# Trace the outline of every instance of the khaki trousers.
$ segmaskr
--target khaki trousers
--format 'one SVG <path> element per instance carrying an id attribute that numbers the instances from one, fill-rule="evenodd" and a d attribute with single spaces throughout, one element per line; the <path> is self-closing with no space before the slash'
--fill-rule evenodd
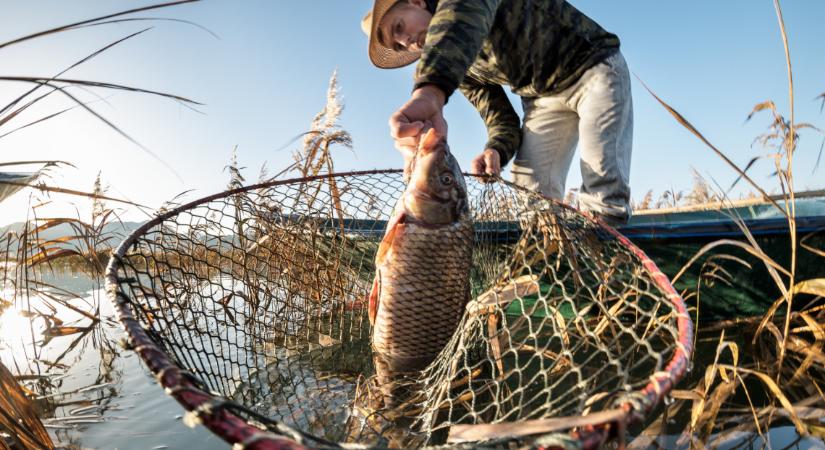
<path id="1" fill-rule="evenodd" d="M 621 223 L 630 217 L 629 201 L 630 195 L 629 180 L 633 123 L 632 104 L 629 72 L 623 55 L 618 51 L 590 69 L 573 85 L 561 93 L 533 98 L 523 98 L 524 115 L 522 144 L 515 157 L 511 171 L 514 183 L 556 199 L 562 199 L 568 172 L 578 143 L 580 144 L 582 183 L 579 193 L 580 209 L 606 216 Z"/>

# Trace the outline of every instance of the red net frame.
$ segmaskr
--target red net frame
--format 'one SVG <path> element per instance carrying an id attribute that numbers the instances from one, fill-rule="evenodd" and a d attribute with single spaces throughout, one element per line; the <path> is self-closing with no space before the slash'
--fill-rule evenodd
<path id="1" fill-rule="evenodd" d="M 177 219 L 183 214 L 214 202 L 221 202 L 241 209 L 236 199 L 252 194 L 263 196 L 284 187 L 303 186 L 290 195 L 305 195 L 307 186 L 315 186 L 328 197 L 320 203 L 333 206 L 329 216 L 336 215 L 335 197 L 332 181 L 392 178 L 397 182 L 393 194 L 381 199 L 388 204 L 401 189 L 399 170 L 355 172 L 269 182 L 223 192 L 191 202 L 166 212 L 140 227 L 122 243 L 114 254 L 107 270 L 107 294 L 115 305 L 131 345 L 158 380 L 160 385 L 189 412 L 189 417 L 194 418 L 229 443 L 255 449 L 274 449 L 324 447 L 337 447 L 337 443 L 316 436 L 254 411 L 242 404 L 228 399 L 186 368 L 180 367 L 180 356 L 170 358 L 169 350 L 152 332 L 146 318 L 135 314 L 139 306 L 130 288 L 123 287 L 135 283 L 124 270 L 131 252 L 142 243 L 148 242 L 152 232 Z M 693 327 L 684 303 L 667 278 L 641 250 L 615 230 L 595 219 L 557 202 L 543 199 L 554 208 L 554 214 L 563 214 L 571 220 L 592 224 L 636 259 L 650 283 L 673 310 L 675 337 L 668 360 L 662 369 L 650 374 L 646 384 L 614 407 L 554 426 L 543 419 L 523 422 L 525 426 L 533 424 L 544 430 L 541 434 L 553 433 L 554 439 L 532 439 L 528 445 L 535 448 L 561 448 L 566 444 L 558 439 L 558 429 L 584 448 L 595 448 L 613 438 L 623 439 L 628 426 L 642 421 L 664 398 L 687 370 L 692 350 Z M 529 195 L 513 185 L 502 181 L 495 183 L 504 189 Z M 454 447 L 471 448 L 478 446 L 479 442 L 455 444 Z M 473 178 L 467 177 L 468 184 L 482 186 Z M 519 437 L 509 437 L 499 442 L 520 441 Z"/>

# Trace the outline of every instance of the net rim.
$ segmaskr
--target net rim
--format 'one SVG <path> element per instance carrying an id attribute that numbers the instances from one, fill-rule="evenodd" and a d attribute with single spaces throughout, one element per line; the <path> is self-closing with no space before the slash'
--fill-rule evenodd
<path id="1" fill-rule="evenodd" d="M 194 414 L 194 421 L 203 425 L 216 435 L 230 444 L 240 444 L 241 448 L 295 450 L 310 448 L 287 436 L 266 431 L 230 410 L 233 406 L 244 408 L 218 395 L 201 388 L 197 380 L 172 362 L 165 352 L 158 347 L 131 312 L 132 300 L 120 291 L 117 273 L 129 248 L 149 230 L 172 217 L 206 203 L 232 195 L 252 190 L 324 179 L 402 173 L 402 169 L 375 169 L 371 170 L 343 172 L 263 182 L 223 191 L 188 202 L 158 215 L 133 231 L 120 243 L 108 262 L 105 274 L 105 291 L 116 312 L 118 320 L 126 332 L 128 345 L 139 355 L 167 394 L 171 396 L 190 414 Z M 684 301 L 658 266 L 635 244 L 597 216 L 579 210 L 554 199 L 535 193 L 554 205 L 583 216 L 599 225 L 638 258 L 655 286 L 662 290 L 678 315 L 677 326 L 679 339 L 675 351 L 664 370 L 651 375 L 649 383 L 610 411 L 621 411 L 619 419 L 613 422 L 590 426 L 570 432 L 570 436 L 578 440 L 584 449 L 597 448 L 612 437 L 621 436 L 627 426 L 640 422 L 671 390 L 687 372 L 693 349 L 693 324 Z M 478 178 L 490 178 L 511 188 L 524 192 L 533 192 L 498 177 L 463 173 Z"/>

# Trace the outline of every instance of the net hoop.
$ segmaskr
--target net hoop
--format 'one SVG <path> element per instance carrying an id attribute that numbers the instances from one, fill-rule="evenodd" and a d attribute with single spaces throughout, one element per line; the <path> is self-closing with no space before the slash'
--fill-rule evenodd
<path id="1" fill-rule="evenodd" d="M 189 372 L 177 366 L 167 354 L 149 335 L 147 331 L 135 317 L 130 307 L 132 300 L 120 288 L 121 279 L 118 273 L 129 250 L 150 229 L 179 214 L 218 199 L 259 189 L 343 177 L 355 177 L 386 174 L 400 174 L 402 170 L 389 169 L 339 173 L 266 182 L 225 191 L 195 200 L 162 213 L 133 231 L 117 248 L 109 261 L 106 272 L 106 292 L 127 335 L 126 345 L 138 354 L 168 395 L 172 396 L 187 412 L 184 421 L 187 425 L 202 424 L 212 432 L 236 448 L 263 449 L 305 449 L 318 447 L 306 445 L 305 433 L 281 423 L 274 424 L 279 433 L 266 430 L 265 424 L 273 425 L 274 421 L 251 411 L 213 391 Z M 663 292 L 677 315 L 678 339 L 675 350 L 664 370 L 650 375 L 648 384 L 614 409 L 603 413 L 611 418 L 607 422 L 582 426 L 568 434 L 579 448 L 596 449 L 611 439 L 623 439 L 626 428 L 631 425 L 641 423 L 649 412 L 659 405 L 688 370 L 693 350 L 693 325 L 684 302 L 667 277 L 646 254 L 628 239 L 598 218 L 552 199 L 546 198 L 553 204 L 597 223 L 640 260 L 653 285 Z M 533 448 L 564 448 L 560 443 L 536 444 Z M 473 443 L 453 445 L 449 448 L 475 448 Z M 524 190 L 504 180 L 497 180 L 512 189 Z M 244 419 L 239 412 L 244 415 L 253 419 Z"/>

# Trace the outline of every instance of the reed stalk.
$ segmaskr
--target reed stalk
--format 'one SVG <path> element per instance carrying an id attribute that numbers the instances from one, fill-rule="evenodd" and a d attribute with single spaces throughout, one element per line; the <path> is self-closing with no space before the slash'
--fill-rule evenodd
<path id="1" fill-rule="evenodd" d="M 790 47 L 779 0 L 773 0 L 783 43 L 787 71 L 790 123 L 789 127 L 790 131 L 787 135 L 787 145 L 785 149 L 785 153 L 787 160 L 787 171 L 782 172 L 782 167 L 777 167 L 780 179 L 786 179 L 788 189 L 787 192 L 786 209 L 789 213 L 788 219 L 791 247 L 790 275 L 786 297 L 787 311 L 782 345 L 780 349 L 779 366 L 781 367 L 784 361 L 790 325 L 790 320 L 793 303 L 793 294 L 794 290 L 797 256 L 797 244 L 795 198 L 795 191 L 793 183 L 793 159 L 795 147 L 795 137 L 796 133 L 795 120 L 793 73 L 790 55 Z M 780 371 L 777 371 L 776 381 L 779 382 Z"/>
<path id="2" fill-rule="evenodd" d="M 3 289 L 12 289 L 12 298 L 0 300 L 0 312 L 16 304 L 22 306 L 29 320 L 28 337 L 20 336 L 24 361 L 11 357 L 18 379 L 0 365 L 0 431 L 11 432 L 13 448 L 51 448 L 55 447 L 31 404 L 32 397 L 40 397 L 41 417 L 53 414 L 57 408 L 73 403 L 65 398 L 73 393 L 60 391 L 60 383 L 52 382 L 52 377 L 69 368 L 74 361 L 62 361 L 68 358 L 76 358 L 75 349 L 81 354 L 88 348 L 100 349 L 101 378 L 110 379 L 117 350 L 112 338 L 105 335 L 97 294 L 90 302 L 70 292 L 56 288 L 43 281 L 43 274 L 52 272 L 63 263 L 83 271 L 100 285 L 114 237 L 110 226 L 117 218 L 117 212 L 106 207 L 105 200 L 139 207 L 145 213 L 147 208 L 135 202 L 107 196 L 99 177 L 91 193 L 46 184 L 48 171 L 69 162 L 67 161 L 0 161 L 0 167 L 39 164 L 35 181 L 24 183 L 0 181 L 18 188 L 32 188 L 35 192 L 64 194 L 93 200 L 91 218 L 38 218 L 38 206 L 30 206 L 30 216 L 21 230 L 11 230 L 0 237 L 0 271 Z M 169 99 L 193 109 L 200 103 L 178 95 L 102 81 L 71 78 L 67 73 L 147 31 L 143 29 L 126 35 L 94 51 L 53 75 L 25 77 L 0 75 L 0 82 L 26 83 L 31 87 L 0 105 L 0 138 L 55 119 L 74 108 L 84 111 L 162 163 L 177 176 L 173 168 L 117 125 L 93 108 L 92 103 L 75 95 L 74 90 L 109 90 L 135 92 Z M 108 26 L 130 22 L 173 21 L 198 26 L 183 20 L 133 17 L 138 13 L 192 3 L 200 0 L 181 0 L 142 6 L 29 34 L 0 44 L 0 50 L 35 39 L 58 35 L 88 27 Z M 24 113 L 57 95 L 67 97 L 73 106 L 48 113 L 26 123 L 16 124 Z M 44 361 L 42 352 L 52 338 L 72 337 L 72 341 L 59 349 L 51 361 Z M 81 318 L 75 323 L 66 323 L 58 316 L 67 311 L 77 313 Z M 34 321 L 46 323 L 42 341 L 36 341 Z M 62 231 L 59 236 L 48 239 L 42 237 L 44 232 Z M 112 395 L 98 395 L 100 403 L 108 401 Z M 7 448 L 9 442 L 2 438 L 0 448 Z M 72 414 L 75 420 L 90 417 Z M 78 391 L 95 389 L 99 386 L 89 386 Z M 17 381 L 26 381 L 26 387 Z"/>
<path id="3" fill-rule="evenodd" d="M 808 123 L 796 123 L 794 100 L 794 83 L 789 41 L 779 0 L 772 0 L 783 45 L 788 84 L 789 112 L 787 120 L 778 112 L 775 103 L 767 101 L 757 104 L 747 119 L 762 111 L 770 111 L 773 119 L 767 132 L 756 139 L 765 146 L 776 145 L 773 161 L 781 195 L 778 202 L 746 173 L 758 158 L 753 158 L 743 169 L 738 166 L 694 127 L 678 112 L 645 86 L 658 102 L 681 124 L 701 140 L 735 171 L 737 178 L 731 187 L 741 179 L 745 181 L 784 215 L 787 221 L 790 241 L 790 262 L 784 268 L 763 251 L 740 217 L 732 217 L 742 232 L 745 241 L 726 239 L 711 242 L 700 249 L 671 280 L 676 282 L 695 263 L 720 247 L 735 247 L 761 260 L 782 295 L 762 317 L 735 321 L 758 351 L 754 358 L 742 362 L 735 353 L 731 364 L 720 363 L 718 353 L 713 365 L 708 368 L 705 376 L 692 391 L 696 397 L 683 395 L 684 401 L 693 401 L 695 415 L 680 440 L 681 445 L 711 446 L 709 430 L 724 428 L 728 419 L 717 425 L 717 414 L 722 414 L 733 403 L 733 394 L 741 389 L 747 399 L 753 427 L 757 435 L 764 436 L 765 428 L 774 422 L 777 416 L 791 419 L 800 437 L 819 429 L 812 422 L 801 419 L 796 410 L 803 402 L 793 400 L 809 396 L 805 408 L 813 405 L 825 412 L 825 397 L 818 381 L 825 370 L 825 358 L 822 351 L 824 338 L 822 308 L 817 306 L 825 296 L 825 279 L 797 280 L 799 246 L 808 247 L 804 238 L 798 242 L 794 177 L 794 155 L 797 148 L 797 133 L 802 128 L 817 129 Z M 730 274 L 711 258 L 718 257 L 741 264 L 748 264 L 743 258 L 728 254 L 714 254 L 703 263 L 695 293 L 688 295 L 698 298 L 703 280 L 729 282 Z M 754 404 L 749 391 L 755 384 L 770 394 L 770 405 L 765 407 Z M 815 299 L 801 310 L 794 302 L 803 294 L 811 295 Z M 723 339 L 717 347 L 735 349 L 737 345 Z M 733 208 L 726 195 L 721 194 L 722 205 Z M 725 381 L 713 386 L 717 372 Z M 726 328 L 710 326 L 706 332 Z M 712 403 L 711 414 L 706 411 L 708 402 Z M 812 251 L 818 257 L 824 257 L 825 253 Z M 740 424 L 737 429 L 751 429 Z M 777 316 L 784 309 L 784 317 Z M 734 373 L 732 378 L 724 372 Z"/>

